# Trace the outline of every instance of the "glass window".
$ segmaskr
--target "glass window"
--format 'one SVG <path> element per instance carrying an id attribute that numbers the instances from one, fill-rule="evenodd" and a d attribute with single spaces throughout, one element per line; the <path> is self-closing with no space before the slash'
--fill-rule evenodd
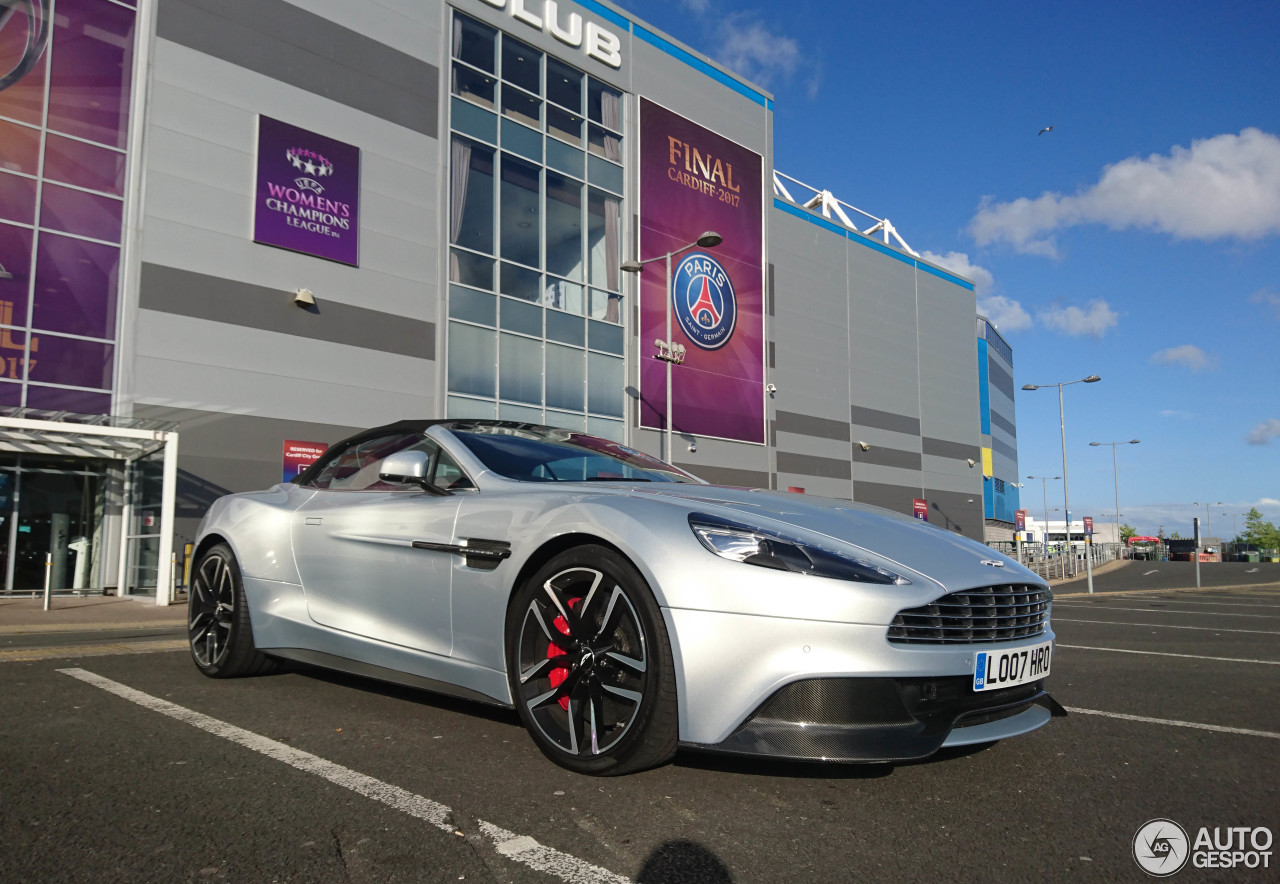
<path id="1" fill-rule="evenodd" d="M 481 400 L 451 395 L 447 397 L 447 415 L 452 418 L 489 419 L 495 418 L 496 412 L 496 403 L 492 400 Z"/>
<path id="2" fill-rule="evenodd" d="M 546 350 L 546 405 L 550 408 L 565 409 L 578 412 L 583 411 L 584 404 L 586 364 L 585 352 L 579 349 L 548 343 Z"/>
<path id="3" fill-rule="evenodd" d="M 29 380 L 71 386 L 110 389 L 113 370 L 114 345 L 106 343 L 61 337 L 47 334 L 32 337 L 31 347 L 32 351 L 28 374 Z"/>
<path id="4" fill-rule="evenodd" d="M 557 60 L 548 58 L 547 69 L 546 97 L 551 101 L 578 114 L 582 113 L 582 86 L 583 76 L 581 72 Z"/>
<path id="5" fill-rule="evenodd" d="M 693 476 L 646 454 L 602 438 L 575 434 L 569 435 L 553 429 L 544 430 L 526 429 L 512 432 L 509 428 L 459 424 L 450 427 L 455 436 L 489 469 L 500 475 L 521 481 L 617 481 L 698 482 Z"/>
<path id="6" fill-rule="evenodd" d="M 474 287 L 492 290 L 494 286 L 494 267 L 496 262 L 490 258 L 457 249 L 450 249 L 450 281 Z"/>
<path id="7" fill-rule="evenodd" d="M 117 286 L 120 251 L 118 246 L 100 244 L 43 232 L 39 238 L 33 323 L 38 328 L 90 337 L 109 338 L 115 335 Z"/>
<path id="8" fill-rule="evenodd" d="M 452 83 L 451 90 L 454 95 L 489 109 L 493 109 L 495 105 L 496 78 L 456 62 L 452 65 Z"/>
<path id="9" fill-rule="evenodd" d="M 503 119 L 501 127 L 503 149 L 518 154 L 527 159 L 540 163 L 542 159 L 543 137 L 540 133 L 510 119 Z"/>
<path id="10" fill-rule="evenodd" d="M 592 155 L 587 157 L 589 175 L 589 179 L 592 184 L 619 193 L 623 192 L 624 174 L 621 166 Z"/>
<path id="11" fill-rule="evenodd" d="M 545 317 L 547 338 L 580 347 L 585 344 L 583 320 L 580 316 L 569 315 L 553 310 L 548 310 Z"/>
<path id="12" fill-rule="evenodd" d="M 41 227 L 85 236 L 114 243 L 120 243 L 123 208 L 123 201 L 115 197 L 98 195 L 46 182 L 42 190 L 40 223 Z"/>
<path id="13" fill-rule="evenodd" d="M 8 121 L 0 120 L 0 143 L 5 145 L 4 153 L 0 157 L 0 170 L 19 172 L 34 175 L 38 172 L 39 156 L 40 130 Z"/>
<path id="14" fill-rule="evenodd" d="M 584 178 L 584 152 L 554 139 L 547 139 L 545 146 L 545 152 L 547 165 L 560 171 L 568 173 L 578 178 Z"/>
<path id="15" fill-rule="evenodd" d="M 497 116 L 480 107 L 454 97 L 451 101 L 451 128 L 491 143 L 497 141 Z"/>
<path id="16" fill-rule="evenodd" d="M 8 224 L 0 223 L 0 261 L 10 274 L 10 278 L 0 278 L 0 325 L 10 325 L 23 326 L 27 325 L 28 291 L 30 282 L 33 230 Z M 10 332 L 0 332 L 0 358 L 7 354 L 12 355 L 14 334 Z M 0 196 L 0 207 L 5 203 Z M 18 350 L 24 346 L 19 342 Z"/>
<path id="17" fill-rule="evenodd" d="M 503 402 L 499 404 L 498 415 L 500 420 L 536 424 L 543 424 L 543 409 L 526 406 L 515 405 Z"/>
<path id="18" fill-rule="evenodd" d="M 34 226 L 37 188 L 38 184 L 37 179 L 0 172 L 0 218 Z"/>
<path id="19" fill-rule="evenodd" d="M 547 133 L 555 137 L 570 142 L 581 147 L 582 139 L 583 121 L 581 117 L 563 110 L 553 107 L 547 107 Z"/>
<path id="20" fill-rule="evenodd" d="M 473 66 L 492 73 L 496 72 L 495 63 L 495 50 L 496 30 L 474 19 L 455 13 L 454 17 L 452 39 L 452 53 L 455 58 L 461 59 Z"/>
<path id="21" fill-rule="evenodd" d="M 507 117 L 537 129 L 541 129 L 541 121 L 542 101 L 534 96 L 508 86 L 502 90 L 502 113 Z"/>
<path id="22" fill-rule="evenodd" d="M 485 253 L 494 253 L 494 150 L 479 143 L 454 135 L 451 141 L 451 179 L 450 242 Z"/>
<path id="23" fill-rule="evenodd" d="M 547 305 L 579 315 L 583 315 L 584 299 L 584 286 L 548 276 L 544 300 Z"/>
<path id="24" fill-rule="evenodd" d="M 588 352 L 588 412 L 611 416 L 623 417 L 624 362 L 621 358 Z"/>
<path id="25" fill-rule="evenodd" d="M 594 350 L 599 350 L 618 355 L 623 355 L 624 339 L 623 331 L 620 326 L 607 324 L 595 321 L 589 321 L 589 347 Z"/>
<path id="26" fill-rule="evenodd" d="M 588 117 L 592 122 L 599 123 L 618 133 L 622 130 L 622 93 L 615 89 L 593 78 L 588 78 Z"/>
<path id="27" fill-rule="evenodd" d="M 624 425 L 622 421 L 590 416 L 587 420 L 587 426 L 588 432 L 599 437 L 621 443 L 624 437 Z"/>
<path id="28" fill-rule="evenodd" d="M 551 273 L 579 281 L 583 280 L 582 207 L 583 185 L 579 182 L 552 171 L 546 171 L 546 257 L 545 268 Z"/>
<path id="29" fill-rule="evenodd" d="M 496 297 L 492 294 L 480 292 L 452 284 L 449 289 L 449 317 L 490 326 L 496 325 Z"/>
<path id="30" fill-rule="evenodd" d="M 547 426 L 563 428 L 583 432 L 586 428 L 586 417 L 581 411 L 574 413 L 547 410 L 544 421 Z"/>
<path id="31" fill-rule="evenodd" d="M 501 283 L 500 290 L 502 294 L 528 301 L 537 302 L 541 291 L 541 273 L 504 262 L 501 271 Z"/>
<path id="32" fill-rule="evenodd" d="M 449 328 L 448 372 L 448 387 L 450 391 L 490 397 L 494 397 L 496 390 L 496 332 L 450 321 Z"/>
<path id="33" fill-rule="evenodd" d="M 502 157 L 501 210 L 501 257 L 534 267 L 540 267 L 540 242 L 541 194 L 540 167 L 504 153 Z"/>
<path id="34" fill-rule="evenodd" d="M 588 149 L 592 154 L 616 163 L 622 163 L 621 137 L 610 132 L 592 123 L 589 127 L 589 140 Z"/>
<path id="35" fill-rule="evenodd" d="M 504 34 L 502 41 L 502 79 L 535 94 L 541 94 L 541 65 L 542 53 L 531 46 Z"/>
<path id="36" fill-rule="evenodd" d="M 50 133 L 46 139 L 44 174 L 47 178 L 90 189 L 117 195 L 123 194 L 126 159 L 123 153 Z"/>
<path id="37" fill-rule="evenodd" d="M 537 337 L 542 337 L 542 308 L 536 305 L 510 298 L 501 298 L 501 314 L 500 323 L 503 330 L 512 331 Z"/>
<path id="38" fill-rule="evenodd" d="M 106 393 L 97 393 L 30 384 L 27 390 L 26 405 L 30 408 L 52 411 L 65 411 L 80 414 L 109 414 L 111 409 L 111 396 Z"/>
<path id="39" fill-rule="evenodd" d="M 94 0 L 58 0 L 53 35 L 47 124 L 50 129 L 120 148 L 125 148 L 131 89 L 134 21 L 137 13 L 132 9 Z"/>
<path id="40" fill-rule="evenodd" d="M 591 301 L 589 314 L 592 319 L 613 323 L 621 323 L 621 309 L 622 295 L 593 289 L 590 294 Z"/>
<path id="41" fill-rule="evenodd" d="M 616 198 L 591 188 L 588 203 L 588 223 L 589 283 L 613 291 L 620 290 L 619 272 L 620 201 Z"/>
<path id="42" fill-rule="evenodd" d="M 542 405 L 543 342 L 510 334 L 503 333 L 500 337 L 500 360 L 499 399 Z"/>

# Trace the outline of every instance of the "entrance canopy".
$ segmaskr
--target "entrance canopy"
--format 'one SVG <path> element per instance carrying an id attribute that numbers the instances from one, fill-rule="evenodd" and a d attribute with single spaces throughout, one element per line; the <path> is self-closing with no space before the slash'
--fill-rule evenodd
<path id="1" fill-rule="evenodd" d="M 119 578 L 117 592 L 123 596 L 128 584 L 129 527 L 132 523 L 131 466 L 140 459 L 163 451 L 163 462 L 157 578 L 156 605 L 167 605 L 170 601 L 170 588 L 173 582 L 173 544 L 177 475 L 178 435 L 176 424 L 158 421 L 20 408 L 0 409 L 0 453 L 54 456 L 122 462 L 125 469 L 125 491 L 120 538 Z"/>

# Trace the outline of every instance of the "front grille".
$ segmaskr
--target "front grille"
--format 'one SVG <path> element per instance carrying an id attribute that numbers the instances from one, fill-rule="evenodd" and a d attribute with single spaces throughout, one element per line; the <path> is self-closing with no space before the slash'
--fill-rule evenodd
<path id="1" fill-rule="evenodd" d="M 909 644 L 966 644 L 1009 641 L 1037 636 L 1046 632 L 1052 595 L 1050 590 L 1033 585 L 1007 584 L 979 588 L 950 593 L 927 605 L 901 611 L 895 617 L 887 633 L 890 643 Z"/>

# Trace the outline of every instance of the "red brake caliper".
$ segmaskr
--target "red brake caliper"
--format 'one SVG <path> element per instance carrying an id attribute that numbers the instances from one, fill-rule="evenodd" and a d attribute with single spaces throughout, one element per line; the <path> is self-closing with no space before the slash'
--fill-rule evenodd
<path id="1" fill-rule="evenodd" d="M 550 670 L 548 678 L 552 688 L 557 688 L 564 682 L 569 673 L 569 666 L 556 666 Z M 563 616 L 558 615 L 553 621 L 552 626 L 565 636 L 569 636 L 569 625 Z M 547 658 L 551 659 L 567 655 L 566 651 L 554 642 L 550 642 L 547 651 Z M 568 696 L 559 698 L 558 702 L 562 709 L 568 711 L 569 701 Z M 568 600 L 568 609 L 573 610 L 582 598 L 572 598 Z"/>

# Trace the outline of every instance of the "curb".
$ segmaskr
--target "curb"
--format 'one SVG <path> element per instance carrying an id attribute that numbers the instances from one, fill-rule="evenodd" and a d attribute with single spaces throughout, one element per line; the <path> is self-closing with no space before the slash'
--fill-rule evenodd
<path id="1" fill-rule="evenodd" d="M 1245 584 L 1203 587 L 1176 587 L 1156 589 L 1146 589 L 1106 592 L 1094 592 L 1054 593 L 1053 599 L 1078 598 L 1119 597 L 1123 596 L 1177 592 L 1206 592 L 1226 590 L 1255 589 L 1263 588 L 1272 589 L 1280 589 L 1280 581 L 1271 583 Z"/>

